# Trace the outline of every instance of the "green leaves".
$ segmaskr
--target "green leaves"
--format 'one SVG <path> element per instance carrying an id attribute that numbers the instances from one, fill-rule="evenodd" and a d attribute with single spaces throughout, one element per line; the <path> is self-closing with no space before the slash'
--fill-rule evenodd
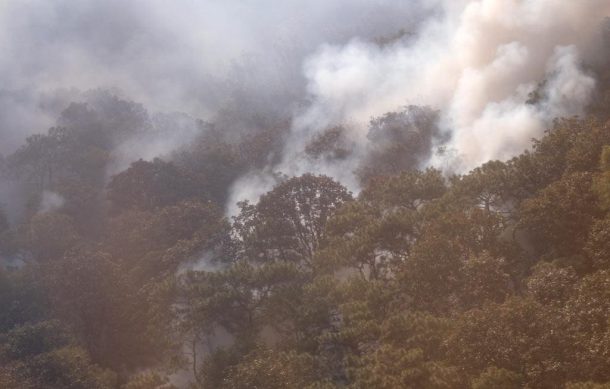
<path id="1" fill-rule="evenodd" d="M 202 198 L 204 194 L 201 188 L 197 187 L 195 181 L 172 163 L 157 158 L 150 162 L 140 160 L 133 162 L 128 169 L 112 177 L 108 187 L 108 198 L 116 211 L 122 211 L 130 209 L 138 209 L 147 210 L 172 205 L 186 199 Z"/>
<path id="2" fill-rule="evenodd" d="M 535 240 L 535 246 L 543 253 L 563 256 L 573 254 L 581 250 L 587 238 L 588 233 L 595 218 L 600 216 L 601 212 L 597 205 L 596 199 L 591 189 L 592 181 L 592 173 L 574 173 L 565 176 L 546 187 L 535 196 L 523 202 L 520 211 L 520 224 L 532 234 Z"/>
<path id="3" fill-rule="evenodd" d="M 32 389 L 42 388 L 57 389 L 63 388 L 74 389 L 110 389 L 116 385 L 116 376 L 109 371 L 102 369 L 92 363 L 84 350 L 75 345 L 74 341 L 57 322 L 41 322 L 34 325 L 26 325 L 16 328 L 0 337 L 0 382 L 16 384 L 21 388 Z"/>
<path id="4" fill-rule="evenodd" d="M 273 190 L 262 196 L 256 205 L 243 204 L 241 213 L 235 220 L 235 231 L 240 241 L 243 257 L 255 262 L 282 261 L 296 263 L 307 268 L 311 268 L 314 255 L 323 240 L 325 227 L 329 219 L 340 206 L 351 199 L 351 195 L 345 188 L 328 177 L 308 174 L 289 179 L 276 186 Z"/>
<path id="5" fill-rule="evenodd" d="M 590 119 L 560 120 L 527 152 L 507 162 L 491 161 L 466 174 L 447 178 L 439 170 L 414 170 L 437 134 L 435 111 L 413 107 L 372 120 L 369 137 L 373 146 L 365 151 L 372 166 L 359 172 L 366 184 L 356 200 L 342 185 L 325 176 L 281 177 L 277 186 L 253 204 L 242 202 L 240 214 L 230 224 L 219 205 L 205 199 L 224 201 L 228 187 L 249 165 L 262 166 L 273 156 L 266 152 L 282 143 L 275 128 L 257 133 L 232 144 L 218 130 L 208 129 L 188 152 L 174 156 L 176 162 L 140 161 L 113 177 L 104 200 L 99 182 L 80 178 L 105 166 L 108 136 L 59 128 L 28 140 L 26 146 L 7 161 L 25 184 L 39 186 L 28 194 L 34 200 L 22 225 L 9 226 L 0 215 L 0 232 L 7 243 L 1 254 L 32 257 L 23 268 L 0 272 L 0 387 L 49 388 L 172 388 L 167 376 L 177 367 L 192 369 L 195 387 L 202 388 L 508 388 L 597 388 L 610 381 L 610 226 L 607 197 L 610 128 Z M 305 152 L 317 159 L 345 159 L 349 141 L 338 127 L 313 139 Z M 50 187 L 66 199 L 64 206 L 51 212 L 38 212 L 40 190 Z M 67 114 L 93 119 L 85 106 L 75 106 Z M 84 138 L 91 147 L 76 153 Z"/>

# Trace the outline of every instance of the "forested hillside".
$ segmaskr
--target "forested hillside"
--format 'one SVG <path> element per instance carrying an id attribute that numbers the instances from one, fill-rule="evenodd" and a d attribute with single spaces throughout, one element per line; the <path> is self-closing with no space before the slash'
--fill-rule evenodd
<path id="1" fill-rule="evenodd" d="M 610 0 L 232 0 L 195 2 L 187 0 L 0 0 L 0 389 L 610 389 Z"/>
<path id="2" fill-rule="evenodd" d="M 357 197 L 329 177 L 311 174 L 284 178 L 255 203 L 241 202 L 239 215 L 227 219 L 222 210 L 228 183 L 247 165 L 255 164 L 274 139 L 265 132 L 239 143 L 223 142 L 206 129 L 198 143 L 170 160 L 137 161 L 105 182 L 104 173 L 113 141 L 129 134 L 129 127 L 94 125 L 99 111 L 73 104 L 58 122 L 68 124 L 28 138 L 26 144 L 3 160 L 4 173 L 18 183 L 27 202 L 20 222 L 11 224 L 2 216 L 1 255 L 8 262 L 0 274 L 2 309 L 0 316 L 0 386 L 10 388 L 151 388 L 190 384 L 199 388 L 520 388 L 596 388 L 610 381 L 610 128 L 602 115 L 557 120 L 541 139 L 533 141 L 532 149 L 506 162 L 491 161 L 463 175 L 447 176 L 432 168 L 387 174 L 362 172 L 363 188 Z M 148 119 L 142 106 L 101 93 L 121 111 L 116 123 Z M 319 149 L 336 147 L 335 137 L 316 139 Z"/>

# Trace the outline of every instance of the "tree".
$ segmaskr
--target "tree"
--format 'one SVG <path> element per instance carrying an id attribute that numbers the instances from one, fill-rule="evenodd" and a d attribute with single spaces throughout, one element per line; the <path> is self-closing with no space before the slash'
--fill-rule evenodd
<path id="1" fill-rule="evenodd" d="M 566 385 L 566 389 L 609 389 L 610 387 L 610 383 L 598 383 L 590 381 L 586 382 L 571 382 Z"/>
<path id="2" fill-rule="evenodd" d="M 7 162 L 9 170 L 16 176 L 24 176 L 28 182 L 32 184 L 36 190 L 40 192 L 46 189 L 51 189 L 55 181 L 57 171 L 61 163 L 61 159 L 64 154 L 65 132 L 62 128 L 51 128 L 48 135 L 38 134 L 32 135 L 26 138 L 26 144 L 19 149 L 8 158 Z"/>
<path id="3" fill-rule="evenodd" d="M 462 198 L 466 198 L 466 202 L 484 209 L 487 211 L 494 210 L 501 210 L 510 209 L 514 191 L 513 187 L 513 178 L 509 166 L 503 162 L 497 161 L 490 161 L 476 168 L 466 175 L 460 177 L 456 177 L 452 183 L 452 190 L 455 196 Z"/>
<path id="4" fill-rule="evenodd" d="M 391 210 L 395 208 L 405 208 L 416 212 L 421 206 L 435 199 L 439 198 L 445 193 L 446 189 L 445 181 L 440 171 L 433 169 L 428 169 L 424 171 L 409 171 L 403 172 L 394 176 L 385 176 L 373 178 L 360 195 L 360 199 L 366 202 L 372 203 L 385 209 Z"/>
<path id="5" fill-rule="evenodd" d="M 379 323 L 378 329 L 379 333 L 376 340 L 368 344 L 361 344 L 360 352 L 351 355 L 348 370 L 350 381 L 349 387 L 358 388 L 366 388 L 370 387 L 381 388 L 418 388 L 422 387 L 439 388 L 445 388 L 464 387 L 464 378 L 457 368 L 442 361 L 443 355 L 443 341 L 449 329 L 449 321 L 419 312 L 398 313 L 397 311 L 378 319 Z"/>
<path id="6" fill-rule="evenodd" d="M 462 307 L 470 308 L 490 302 L 500 303 L 513 293 L 515 288 L 512 280 L 508 272 L 508 267 L 506 261 L 502 258 L 495 257 L 484 251 L 479 255 L 470 257 L 462 266 L 461 272 L 463 275 L 463 283 L 459 289 L 459 298 Z"/>
<path id="7" fill-rule="evenodd" d="M 36 322 L 46 318 L 48 311 L 48 301 L 46 298 L 44 289 L 35 275 L 31 268 L 10 270 L 0 268 L 0 305 L 4 308 L 0 312 L 0 333 L 6 332 L 17 326 L 30 322 Z"/>
<path id="8" fill-rule="evenodd" d="M 601 174 L 595 177 L 593 189 L 595 192 L 599 199 L 600 205 L 606 211 L 610 210 L 610 146 L 605 146 L 602 152 L 601 157 L 601 162 L 600 166 Z"/>
<path id="9" fill-rule="evenodd" d="M 563 306 L 568 298 L 573 294 L 573 290 L 578 278 L 576 273 L 572 267 L 562 267 L 553 262 L 540 262 L 532 268 L 532 273 L 526 281 L 528 293 L 542 304 Z"/>
<path id="10" fill-rule="evenodd" d="M 174 153 L 173 158 L 177 166 L 190 174 L 201 187 L 205 188 L 211 199 L 219 204 L 225 204 L 233 183 L 242 175 L 253 169 L 263 169 L 271 163 L 278 162 L 284 143 L 284 135 L 290 124 L 286 122 L 267 124 L 261 128 L 252 129 L 253 121 L 248 121 L 247 125 L 248 131 L 242 134 L 235 140 L 235 134 L 229 134 L 224 127 L 222 122 L 213 124 L 201 123 L 205 129 L 193 143 L 184 149 Z"/>
<path id="11" fill-rule="evenodd" d="M 518 389 L 523 387 L 523 377 L 519 374 L 505 369 L 493 367 L 488 368 L 472 381 L 472 389 Z"/>
<path id="12" fill-rule="evenodd" d="M 149 372 L 147 373 L 139 374 L 131 378 L 128 383 L 124 387 L 124 389 L 177 389 L 175 386 L 169 383 L 169 379 L 155 372 Z"/>
<path id="13" fill-rule="evenodd" d="M 608 319 L 610 315 L 610 272 L 606 270 L 601 270 L 584 277 L 574 286 L 574 290 L 565 305 L 566 318 L 574 338 L 573 352 L 575 359 L 576 366 L 579 366 L 578 375 L 571 380 L 576 381 L 592 379 L 598 382 L 610 382 L 610 365 L 608 357 L 610 353 L 610 328 Z"/>
<path id="14" fill-rule="evenodd" d="M 272 295 L 284 290 L 285 286 L 299 286 L 302 276 L 293 264 L 280 262 L 254 266 L 244 261 L 240 261 L 233 264 L 226 269 L 218 272 L 188 272 L 181 281 L 181 299 L 189 302 L 183 306 L 185 323 L 189 331 L 199 332 L 205 335 L 218 326 L 243 339 L 252 339 L 258 337 L 258 332 L 266 320 L 263 315 L 266 308 L 265 305 Z"/>
<path id="15" fill-rule="evenodd" d="M 591 228 L 585 247 L 585 251 L 591 260 L 593 267 L 597 270 L 610 269 L 610 214 L 603 219 L 596 220 Z"/>
<path id="16" fill-rule="evenodd" d="M 2 207 L 0 207 L 0 258 L 3 254 L 5 255 L 9 254 L 12 250 L 11 251 L 11 246 L 12 236 L 8 219 Z"/>
<path id="17" fill-rule="evenodd" d="M 501 235 L 505 227 L 504 220 L 501 215 L 478 208 L 468 210 L 443 212 L 421 227 L 419 237 L 413 245 L 409 256 L 401 266 L 397 274 L 406 293 L 413 298 L 413 303 L 418 309 L 441 313 L 453 309 L 461 309 L 480 304 L 486 299 L 499 301 L 509 294 L 513 287 L 508 258 L 514 254 L 515 249 L 512 243 L 501 241 Z"/>
<path id="18" fill-rule="evenodd" d="M 218 130 L 209 127 L 204 134 L 185 150 L 178 153 L 174 156 L 175 163 L 182 170 L 188 173 L 198 185 L 205 189 L 210 198 L 220 204 L 224 204 L 227 199 L 231 185 L 239 176 L 247 171 L 248 167 L 242 160 L 243 156 L 240 152 L 239 147 L 226 141 Z"/>
<path id="19" fill-rule="evenodd" d="M 0 372 L 0 380 L 5 379 L 14 382 L 18 382 L 20 388 L 30 389 L 65 389 L 110 389 L 116 386 L 116 377 L 109 371 L 92 364 L 86 352 L 76 345 L 74 341 L 58 323 L 46 321 L 34 324 L 20 326 L 3 335 L 0 341 L 0 360 L 3 367 Z"/>
<path id="20" fill-rule="evenodd" d="M 41 276 L 46 287 L 54 315 L 62 320 L 80 341 L 95 362 L 123 375 L 137 368 L 168 360 L 176 350 L 171 325 L 169 300 L 163 284 L 133 282 L 131 273 L 108 254 L 95 248 L 84 246 L 80 246 L 67 253 L 64 258 L 43 266 Z"/>
<path id="21" fill-rule="evenodd" d="M 56 212 L 48 212 L 35 215 L 30 221 L 27 233 L 29 247 L 39 260 L 59 259 L 64 253 L 78 242 L 79 238 L 71 218 L 64 214 Z"/>
<path id="22" fill-rule="evenodd" d="M 274 261 L 285 261 L 299 264 L 306 267 L 311 267 L 314 254 L 322 242 L 326 224 L 336 210 L 344 203 L 352 199 L 351 195 L 345 188 L 328 177 L 306 174 L 282 182 L 271 191 L 262 196 L 256 205 L 241 203 L 241 214 L 235 218 L 234 229 L 241 243 L 244 257 L 257 262 Z"/>
<path id="23" fill-rule="evenodd" d="M 314 358 L 306 354 L 298 354 L 294 352 L 279 352 L 275 350 L 261 348 L 255 350 L 246 356 L 242 362 L 231 368 L 227 377 L 219 388 L 226 389 L 244 389 L 255 388 L 278 389 L 325 388 L 314 384 L 318 378 L 320 367 L 316 365 Z"/>
<path id="24" fill-rule="evenodd" d="M 212 202 L 192 201 L 183 201 L 176 204 L 152 210 L 129 210 L 111 219 L 108 226 L 107 244 L 110 251 L 120 260 L 130 263 L 136 273 L 143 279 L 173 275 L 181 265 L 206 257 L 222 257 L 225 250 L 229 250 L 231 245 L 229 237 L 230 227 L 221 210 Z"/>
<path id="25" fill-rule="evenodd" d="M 557 257 L 572 255 L 582 249 L 595 218 L 600 216 L 600 211 L 597 205 L 595 197 L 591 189 L 592 177 L 591 173 L 573 173 L 563 177 L 542 190 L 534 197 L 523 202 L 519 211 L 520 225 L 532 234 L 535 246 L 540 254 L 553 255 Z"/>
<path id="26" fill-rule="evenodd" d="M 419 212 L 425 205 L 442 196 L 446 189 L 444 181 L 439 171 L 430 169 L 423 171 L 404 172 L 399 175 L 373 178 L 362 191 L 357 201 L 348 203 L 341 207 L 327 225 L 327 240 L 316 258 L 317 267 L 336 270 L 347 268 L 357 269 L 362 276 L 371 279 L 386 279 L 408 256 L 421 228 L 421 216 Z"/>
<path id="27" fill-rule="evenodd" d="M 396 174 L 405 171 L 418 169 L 420 164 L 430 156 L 433 150 L 433 143 L 443 139 L 443 135 L 438 125 L 439 112 L 426 107 L 408 106 L 398 112 L 390 112 L 380 117 L 371 119 L 367 136 L 370 142 L 367 152 L 367 156 L 357 171 L 360 180 L 364 183 L 375 176 Z"/>
<path id="28" fill-rule="evenodd" d="M 205 376 L 211 374 L 208 369 L 210 363 L 215 363 L 214 357 L 202 358 L 201 353 L 202 346 L 208 344 L 218 330 L 227 331 L 230 338 L 235 339 L 237 345 L 235 350 L 239 354 L 247 353 L 259 338 L 262 328 L 279 318 L 266 316 L 270 301 L 278 302 L 277 298 L 283 296 L 292 289 L 299 288 L 304 279 L 293 263 L 279 262 L 266 263 L 259 266 L 254 266 L 243 260 L 232 264 L 227 269 L 217 272 L 188 272 L 181 279 L 179 293 L 180 299 L 178 309 L 181 328 L 188 340 L 192 352 L 191 357 L 193 373 L 199 383 L 205 382 Z M 213 348 L 207 351 L 212 354 L 217 350 Z"/>
<path id="29" fill-rule="evenodd" d="M 200 198 L 204 197 L 200 190 L 196 187 L 194 181 L 170 162 L 166 162 L 156 157 L 151 163 L 140 159 L 135 162 L 125 171 L 113 176 L 108 186 L 108 198 L 112 203 L 115 210 L 120 211 L 128 209 L 141 209 L 145 210 L 172 205 L 182 200 Z"/>
<path id="30" fill-rule="evenodd" d="M 488 304 L 479 309 L 475 309 L 466 312 L 457 319 L 455 328 L 449 337 L 447 345 L 451 362 L 463 367 L 474 377 L 478 376 L 487 369 L 493 367 L 523 374 L 526 385 L 543 388 L 555 388 L 561 385 L 572 372 L 570 358 L 572 350 L 569 338 L 566 337 L 565 323 L 560 312 L 550 307 L 546 307 L 532 300 L 514 297 L 500 304 Z"/>
<path id="31" fill-rule="evenodd" d="M 390 214 L 385 218 L 381 209 L 369 205 L 362 201 L 354 201 L 346 204 L 338 210 L 334 217 L 328 222 L 326 242 L 315 258 L 316 269 L 325 272 L 339 272 L 346 269 L 351 270 L 356 270 L 362 278 L 373 280 L 385 279 L 390 276 L 392 266 L 396 261 L 401 261 L 411 245 L 414 232 L 414 213 L 409 210 Z"/>
<path id="32" fill-rule="evenodd" d="M 317 159 L 321 159 L 329 161 L 334 160 L 342 160 L 348 157 L 352 152 L 353 146 L 347 138 L 346 129 L 341 126 L 336 126 L 327 129 L 313 137 L 309 143 L 305 146 L 305 152 L 310 158 Z"/>

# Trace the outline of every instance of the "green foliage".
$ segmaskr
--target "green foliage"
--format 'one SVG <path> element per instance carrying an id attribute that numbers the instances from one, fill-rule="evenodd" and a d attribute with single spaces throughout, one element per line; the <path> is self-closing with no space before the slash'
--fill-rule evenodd
<path id="1" fill-rule="evenodd" d="M 3 367 L 0 371 L 0 382 L 4 381 L 13 384 L 19 384 L 15 387 L 30 389 L 54 388 L 84 389 L 110 389 L 115 386 L 116 378 L 111 372 L 92 364 L 86 352 L 77 346 L 67 333 L 55 322 L 41 322 L 37 324 L 17 327 L 0 337 L 0 360 Z"/>
<path id="2" fill-rule="evenodd" d="M 516 372 L 523 372 L 528 383 L 536 387 L 555 388 L 561 384 L 570 370 L 568 362 L 571 350 L 566 338 L 560 313 L 531 300 L 514 297 L 501 304 L 490 304 L 464 313 L 457 319 L 455 329 L 449 338 L 447 346 L 453 362 L 473 373 L 482 372 L 490 365 Z"/>
<path id="3" fill-rule="evenodd" d="M 588 381 L 590 382 L 585 382 L 569 383 L 566 385 L 566 389 L 606 389 L 610 388 L 610 383 L 598 383 L 592 382 Z"/>
<path id="4" fill-rule="evenodd" d="M 504 369 L 494 367 L 490 367 L 483 372 L 480 376 L 473 380 L 472 385 L 472 389 L 517 389 L 523 387 L 523 379 L 521 375 L 517 373 Z"/>
<path id="5" fill-rule="evenodd" d="M 353 383 L 351 386 L 355 388 L 378 388 L 382 389 L 403 388 L 413 388 L 432 387 L 430 380 L 431 373 L 423 358 L 422 350 L 416 349 L 410 349 L 398 348 L 387 345 L 384 345 L 371 354 L 364 357 L 360 363 L 363 365 L 353 371 Z"/>
<path id="6" fill-rule="evenodd" d="M 606 269 L 610 268 L 610 214 L 603 219 L 595 221 L 591 229 L 585 248 L 586 253 L 592 261 L 594 268 L 599 269 Z"/>
<path id="7" fill-rule="evenodd" d="M 577 281 L 577 276 L 573 268 L 569 267 L 560 267 L 557 263 L 540 262 L 532 269 L 532 273 L 527 280 L 527 292 L 531 295 L 539 302 L 543 304 L 557 304 L 561 307 L 573 293 L 574 286 Z"/>
<path id="8" fill-rule="evenodd" d="M 366 157 L 357 171 L 360 180 L 366 184 L 372 177 L 397 174 L 405 171 L 416 170 L 430 155 L 434 142 L 444 138 L 438 124 L 439 112 L 426 107 L 421 107 L 412 105 L 404 107 L 401 111 L 387 113 L 382 116 L 371 119 L 367 136 L 370 142 Z"/>
<path id="9" fill-rule="evenodd" d="M 10 226 L 0 212 L 0 254 L 25 265 L 0 271 L 0 388 L 173 388 L 169 378 L 174 372 L 192 377 L 191 388 L 228 388 L 604 388 L 610 380 L 610 233 L 609 204 L 610 128 L 594 118 L 559 119 L 530 150 L 508 161 L 490 161 L 466 174 L 447 177 L 435 169 L 416 170 L 442 135 L 437 125 L 438 112 L 414 106 L 371 120 L 364 166 L 357 172 L 365 185 L 356 199 L 339 183 L 325 176 L 278 177 L 278 185 L 253 204 L 244 202 L 231 225 L 222 212 L 232 183 L 252 167 L 261 168 L 278 159 L 287 123 L 264 121 L 238 140 L 223 134 L 224 124 L 195 124 L 201 133 L 191 145 L 163 160 L 137 161 L 105 182 L 114 148 L 155 127 L 143 107 L 102 93 L 93 95 L 90 105 L 74 104 L 63 113 L 58 127 L 27 139 L 22 149 L 0 161 L 2 173 L 12 177 L 28 205 L 23 218 Z M 343 129 L 336 126 L 311 139 L 304 153 L 317 162 L 347 158 L 352 149 Z M 65 202 L 50 212 L 41 206 L 46 190 L 60 195 Z"/>
<path id="10" fill-rule="evenodd" d="M 592 181 L 592 173 L 575 173 L 569 174 L 554 182 L 539 192 L 535 197 L 525 200 L 522 204 L 520 211 L 520 224 L 532 234 L 534 244 L 540 253 L 556 256 L 558 253 L 569 254 L 575 253 L 582 249 L 594 219 L 600 215 L 600 211 L 597 205 L 595 197 L 591 189 Z"/>
<path id="11" fill-rule="evenodd" d="M 599 199 L 600 205 L 606 211 L 610 210 L 610 146 L 604 146 L 601 157 L 601 161 L 600 166 L 601 173 L 596 177 L 594 181 L 593 188 L 595 192 Z"/>
<path id="12" fill-rule="evenodd" d="M 509 165 L 499 161 L 490 161 L 475 169 L 465 176 L 454 177 L 452 191 L 455 197 L 450 200 L 453 202 L 465 202 L 468 204 L 480 207 L 488 211 L 493 210 L 502 210 L 508 206 L 514 195 L 513 180 L 512 173 Z"/>
<path id="13" fill-rule="evenodd" d="M 378 177 L 372 180 L 362 192 L 360 198 L 365 202 L 371 202 L 378 206 L 389 209 L 396 207 L 401 207 L 412 210 L 416 210 L 425 203 L 442 196 L 446 190 L 445 182 L 440 171 L 433 169 L 429 169 L 425 171 L 415 171 L 403 172 L 395 176 Z"/>
<path id="14" fill-rule="evenodd" d="M 247 122 L 248 131 L 240 134 L 239 139 L 232 139 L 222 127 L 222 123 L 214 125 L 209 124 L 205 126 L 205 131 L 190 145 L 173 156 L 176 164 L 179 168 L 195 179 L 199 187 L 204 188 L 211 199 L 220 204 L 224 204 L 227 200 L 232 184 L 241 176 L 253 168 L 263 168 L 269 163 L 277 160 L 283 146 L 284 133 L 289 124 L 281 121 L 277 123 L 271 123 L 261 128 L 252 128 L 253 122 Z"/>
<path id="15" fill-rule="evenodd" d="M 567 323 L 574 334 L 574 345 L 573 350 L 576 363 L 580 370 L 581 378 L 604 382 L 610 381 L 610 375 L 609 371 L 610 365 L 607 357 L 610 353 L 610 329 L 609 325 L 610 309 L 610 273 L 607 269 L 593 273 L 582 278 L 571 295 L 565 306 Z"/>
<path id="16" fill-rule="evenodd" d="M 35 322 L 44 318 L 47 310 L 47 302 L 44 296 L 44 292 L 29 268 L 20 271 L 16 270 L 8 270 L 0 269 L 0 306 L 3 308 L 0 311 L 0 333 L 6 332 L 18 325 L 29 322 Z"/>
<path id="17" fill-rule="evenodd" d="M 67 215 L 55 212 L 49 212 L 36 215 L 30 220 L 27 239 L 29 248 L 40 260 L 56 259 L 62 256 L 65 252 L 76 244 L 79 238 L 75 227 L 71 218 Z"/>
<path id="18" fill-rule="evenodd" d="M 202 197 L 202 190 L 196 187 L 194 180 L 181 171 L 172 163 L 157 158 L 150 162 L 140 160 L 133 162 L 128 169 L 112 177 L 108 187 L 108 197 L 116 211 L 120 211 L 128 209 L 141 209 L 145 210 L 172 205 L 182 200 Z"/>
<path id="19" fill-rule="evenodd" d="M 346 134 L 346 129 L 341 126 L 338 126 L 329 128 L 315 136 L 312 139 L 305 147 L 305 153 L 312 158 L 317 159 L 331 160 L 344 159 L 348 157 L 352 152 L 353 144 L 350 144 Z"/>
<path id="20" fill-rule="evenodd" d="M 133 282 L 128 273 L 106 253 L 86 247 L 80 247 L 71 251 L 64 258 L 43 267 L 42 276 L 50 291 L 49 298 L 55 315 L 67 323 L 94 360 L 101 365 L 115 369 L 147 366 L 166 357 L 161 351 L 169 354 L 172 344 L 170 325 L 169 308 L 164 301 L 162 292 L 150 285 L 142 286 Z"/>
<path id="21" fill-rule="evenodd" d="M 192 201 L 184 201 L 177 204 L 153 210 L 145 211 L 129 210 L 110 220 L 108 230 L 107 243 L 110 250 L 116 257 L 128 262 L 136 262 L 138 266 L 137 272 L 142 277 L 158 277 L 168 275 L 173 275 L 180 265 L 199 258 L 207 251 L 212 252 L 230 248 L 229 231 L 230 227 L 221 210 L 214 204 L 210 202 Z"/>
<path id="22" fill-rule="evenodd" d="M 264 388 L 269 389 L 300 389 L 311 388 L 316 379 L 317 370 L 314 359 L 310 355 L 302 354 L 277 352 L 266 349 L 258 349 L 247 355 L 238 365 L 231 368 L 227 376 L 219 388 L 234 389 Z"/>
<path id="23" fill-rule="evenodd" d="M 340 184 L 325 176 L 304 175 L 283 181 L 271 191 L 261 197 L 257 205 L 242 204 L 242 211 L 235 221 L 234 228 L 240 239 L 244 257 L 256 261 L 284 261 L 296 263 L 311 268 L 313 258 L 322 241 L 326 224 L 336 210 L 344 203 L 352 199 L 351 194 Z"/>
<path id="24" fill-rule="evenodd" d="M 124 389 L 178 389 L 169 383 L 169 379 L 155 372 L 150 372 L 148 373 L 139 374 L 136 376 L 131 378 L 127 384 L 122 387 Z"/>

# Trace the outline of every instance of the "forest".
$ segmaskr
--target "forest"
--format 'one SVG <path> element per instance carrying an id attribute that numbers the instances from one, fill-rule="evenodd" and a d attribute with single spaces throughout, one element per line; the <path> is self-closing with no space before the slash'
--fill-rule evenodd
<path id="1" fill-rule="evenodd" d="M 141 106 L 97 91 L 100 112 L 76 103 L 65 110 L 59 122 L 65 125 L 30 137 L 22 147 L 2 160 L 3 172 L 19 182 L 27 196 L 22 223 L 10 225 L 5 215 L 0 220 L 2 257 L 13 259 L 0 274 L 0 386 L 8 388 L 173 388 L 169 378 L 183 376 L 195 388 L 603 388 L 610 384 L 610 150 L 609 106 L 587 117 L 559 119 L 529 150 L 507 161 L 490 161 L 465 174 L 446 177 L 434 168 L 405 170 L 392 156 L 394 148 L 372 154 L 360 174 L 364 189 L 356 196 L 330 177 L 313 174 L 278 178 L 279 183 L 255 203 L 241 202 L 239 214 L 228 219 L 221 208 L 228 184 L 245 166 L 257 164 L 274 140 L 266 130 L 238 144 L 225 142 L 212 130 L 203 131 L 200 140 L 171 159 L 138 160 L 105 182 L 104 173 L 113 139 L 126 135 L 133 120 L 148 120 Z M 311 141 L 312 159 L 338 152 L 334 128 L 323 137 Z M 398 130 L 394 114 L 371 121 L 371 131 Z M 408 138 L 420 136 L 413 127 L 406 127 Z M 108 114 L 113 126 L 104 125 Z"/>
<path id="2" fill-rule="evenodd" d="M 234 63 L 233 84 L 208 89 L 220 108 L 209 115 L 155 107 L 149 97 L 103 86 L 40 95 L 26 88 L 0 88 L 0 388 L 15 389 L 548 389 L 609 389 L 610 381 L 610 18 L 596 25 L 560 2 L 553 6 L 596 31 L 598 49 L 587 51 L 581 40 L 569 47 L 553 41 L 539 69 L 501 74 L 523 50 L 510 44 L 494 46 L 490 68 L 463 67 L 457 82 L 432 76 L 427 82 L 446 82 L 451 98 L 419 102 L 406 95 L 394 96 L 391 64 L 402 61 L 400 52 L 418 46 L 417 31 L 371 29 L 368 40 L 345 41 L 342 50 L 327 45 L 305 66 L 338 69 L 336 74 L 310 71 L 307 85 L 286 81 L 286 90 L 266 89 L 247 68 L 268 67 L 268 61 Z M 370 55 L 374 76 L 385 75 L 392 81 L 363 82 L 343 94 L 338 78 L 358 62 L 355 54 Z M 158 99 L 180 99 L 167 86 L 180 80 L 157 80 L 149 73 L 145 82 L 161 87 Z M 464 8 L 460 24 L 491 17 L 493 9 Z M 512 23 L 524 10 L 517 7 L 499 41 L 523 27 Z M 106 57 L 118 42 L 100 42 L 88 36 Z M 573 5 L 595 14 L 594 0 Z M 551 40 L 554 24 L 549 22 L 542 41 Z M 47 122 L 40 112 L 53 112 L 50 126 L 33 125 Z M 0 48 L 3 38 L 3 9 L 0 4 Z M 297 77 L 284 68 L 275 77 Z M 502 102 L 496 89 L 511 91 Z M 518 76 L 530 81 L 512 87 Z M 478 109 L 465 103 L 481 99 Z M 16 131 L 24 122 L 32 129 Z M 477 110 L 477 118 L 463 119 Z"/>

